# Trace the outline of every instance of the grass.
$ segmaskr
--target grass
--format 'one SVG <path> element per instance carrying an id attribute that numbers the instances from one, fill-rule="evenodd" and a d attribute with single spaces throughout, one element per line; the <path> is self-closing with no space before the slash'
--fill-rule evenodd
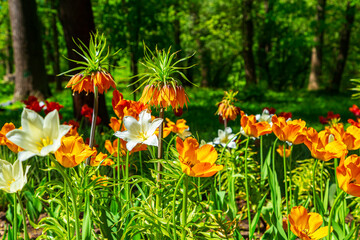
<path id="1" fill-rule="evenodd" d="M 292 112 L 294 120 L 300 118 L 306 121 L 308 126 L 311 126 L 319 130 L 324 127 L 319 123 L 319 116 L 326 116 L 328 111 L 341 114 L 342 122 L 346 123 L 348 118 L 354 118 L 352 114 L 348 109 L 354 104 L 358 104 L 356 100 L 352 100 L 350 91 L 345 93 L 336 95 L 325 92 L 290 91 L 286 92 L 278 92 L 261 90 L 260 89 L 249 91 L 239 91 L 237 104 L 246 114 L 256 114 L 260 113 L 264 107 L 272 107 L 276 109 L 277 113 L 284 112 Z M 192 133 L 205 141 L 210 141 L 217 136 L 217 130 L 223 128 L 215 114 L 217 108 L 217 104 L 222 98 L 224 93 L 224 89 L 197 88 L 193 87 L 187 89 L 190 101 L 187 110 L 185 107 L 182 118 L 186 119 Z M 47 100 L 58 102 L 65 106 L 60 111 L 63 116 L 63 120 L 67 121 L 73 118 L 71 90 L 65 89 L 60 92 L 53 92 L 53 96 Z M 14 122 L 18 128 L 20 125 L 20 117 L 23 105 L 20 101 L 12 105 L 3 107 L 0 113 L 0 127 L 6 122 Z M 11 100 L 13 91 L 13 85 L 9 83 L 0 82 L 0 104 Z M 124 82 L 117 85 L 119 90 L 123 94 L 126 99 L 133 99 L 131 92 Z M 112 90 L 106 94 L 106 100 L 108 111 L 110 116 L 115 116 L 111 106 Z M 239 130 L 240 125 L 238 117 L 236 120 L 229 123 L 234 132 Z M 174 121 L 179 118 L 176 118 L 170 109 L 164 115 Z M 155 110 L 153 115 L 158 115 Z M 140 94 L 139 92 L 136 97 L 139 98 Z M 51 83 L 51 87 L 55 88 Z"/>

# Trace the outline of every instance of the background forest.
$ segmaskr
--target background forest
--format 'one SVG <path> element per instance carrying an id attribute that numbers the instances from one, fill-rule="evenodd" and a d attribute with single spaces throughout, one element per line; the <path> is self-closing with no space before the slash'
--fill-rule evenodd
<path id="1" fill-rule="evenodd" d="M 33 0 L 29 1 L 11 0 L 1 0 L 0 13 L 0 74 L 1 78 L 14 72 L 13 48 L 9 9 L 9 3 L 14 5 L 22 1 L 27 11 L 19 12 L 14 17 L 18 18 L 22 12 L 25 22 L 39 23 L 30 26 L 31 31 L 26 37 L 30 41 L 40 42 L 44 59 L 45 70 L 47 75 L 56 75 L 68 69 L 68 62 L 63 56 L 72 56 L 67 52 L 71 47 L 72 39 L 67 36 L 68 29 L 77 25 L 77 34 L 71 37 L 83 39 L 90 35 L 86 29 L 98 31 L 106 36 L 112 51 L 123 50 L 111 60 L 110 65 L 115 68 L 121 66 L 126 67 L 114 72 L 123 79 L 136 74 L 142 69 L 139 63 L 142 59 L 144 43 L 152 49 L 156 46 L 161 49 L 171 46 L 173 50 L 182 50 L 178 55 L 186 56 L 196 52 L 195 57 L 190 59 L 187 65 L 198 64 L 195 68 L 188 70 L 186 74 L 190 80 L 202 86 L 241 89 L 246 85 L 256 85 L 255 90 L 269 88 L 275 90 L 321 89 L 340 91 L 349 88 L 349 79 L 358 77 L 360 22 L 356 17 L 359 1 L 317 0 L 263 0 L 259 1 L 247 0 L 238 1 L 208 0 L 201 1 L 193 0 L 166 0 L 160 1 L 146 0 L 101 0 L 97 1 L 79 0 L 74 3 L 67 1 Z M 32 91 L 26 90 L 14 96 L 18 99 L 25 99 Z M 86 24 L 75 19 L 84 16 L 84 12 L 88 12 Z M 41 92 L 47 96 L 51 92 L 42 89 Z M 28 56 L 32 61 L 40 56 Z M 39 34 L 41 39 L 30 36 Z M 39 19 L 30 19 L 32 15 Z"/>

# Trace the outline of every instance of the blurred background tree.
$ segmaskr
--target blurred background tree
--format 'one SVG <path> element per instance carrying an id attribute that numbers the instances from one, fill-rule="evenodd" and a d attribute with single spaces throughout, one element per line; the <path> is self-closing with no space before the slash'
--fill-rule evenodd
<path id="1" fill-rule="evenodd" d="M 359 7 L 359 0 L 338 1 L 334 0 L 264 0 L 260 1 L 246 0 L 241 1 L 233 0 L 167 0 L 163 1 L 147 0 L 89 0 L 78 7 L 74 6 L 63 9 L 67 1 L 47 0 L 36 0 L 37 13 L 40 20 L 38 28 L 42 38 L 36 42 L 42 44 L 36 53 L 31 53 L 32 60 L 39 54 L 44 56 L 47 75 L 55 75 L 68 69 L 68 62 L 59 55 L 71 56 L 73 46 L 69 45 L 72 38 L 79 38 L 86 42 L 82 36 L 89 36 L 88 31 L 98 31 L 105 34 L 112 51 L 123 49 L 109 64 L 117 82 L 134 82 L 136 78 L 128 79 L 143 70 L 140 63 L 143 56 L 143 42 L 153 50 L 156 46 L 161 49 L 172 46 L 173 50 L 183 49 L 178 54 L 182 56 L 189 55 L 196 51 L 196 56 L 183 65 L 198 64 L 195 68 L 184 71 L 190 79 L 201 86 L 231 88 L 235 90 L 250 89 L 297 90 L 302 89 L 343 91 L 348 89 L 350 78 L 359 78 L 359 46 L 360 34 L 359 29 L 360 21 L 355 14 Z M 0 57 L 0 77 L 9 76 L 17 67 L 12 54 L 16 52 L 11 39 L 10 19 L 19 19 L 21 15 L 9 15 L 9 5 L 12 1 L 0 0 Z M 84 28 L 80 20 L 81 12 L 90 7 L 93 14 L 93 19 L 85 20 L 92 26 Z M 65 14 L 77 20 L 63 21 Z M 79 30 L 69 31 L 67 29 L 77 27 Z M 25 37 L 27 42 L 33 42 L 30 37 Z M 39 91 L 44 83 L 37 86 Z M 126 67 L 119 70 L 119 66 Z"/>

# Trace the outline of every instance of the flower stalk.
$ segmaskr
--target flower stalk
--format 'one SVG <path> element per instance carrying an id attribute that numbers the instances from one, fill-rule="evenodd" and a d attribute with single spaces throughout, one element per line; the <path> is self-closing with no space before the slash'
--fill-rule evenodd
<path id="1" fill-rule="evenodd" d="M 24 231 L 24 239 L 27 240 L 29 239 L 28 232 L 27 233 L 26 217 L 25 210 L 22 204 L 21 199 L 19 193 L 20 192 L 16 192 L 15 194 L 17 198 L 20 205 L 20 207 L 23 219 Z M 15 204 L 16 206 L 16 203 Z"/>
<path id="2" fill-rule="evenodd" d="M 163 123 L 159 126 L 158 145 L 158 152 L 157 156 L 159 160 L 163 158 Z M 162 166 L 160 160 L 157 164 L 157 171 L 158 169 L 157 177 L 157 181 L 159 190 L 161 190 L 161 186 L 160 182 L 161 180 L 161 176 L 160 172 L 162 171 Z M 160 207 L 160 205 L 161 199 L 160 194 L 157 194 L 156 197 L 156 212 L 159 213 L 161 205 Z M 160 106 L 159 118 L 162 119 L 162 123 L 164 119 L 164 107 Z"/>
<path id="3" fill-rule="evenodd" d="M 91 126 L 90 134 L 89 147 L 92 149 L 94 145 L 95 134 L 96 126 L 96 121 L 98 113 L 98 87 L 94 85 L 94 101 L 93 112 Z M 86 161 L 86 165 L 89 165 L 91 157 L 89 157 Z"/>
<path id="4" fill-rule="evenodd" d="M 283 150 L 283 164 L 284 174 L 285 192 L 286 208 L 286 212 L 288 216 L 289 214 L 289 204 L 288 191 L 287 174 L 287 169 L 286 152 L 286 147 L 284 143 Z M 288 239 L 290 236 L 290 224 L 287 223 L 287 231 Z M 290 190 L 291 192 L 291 189 Z"/>
<path id="5" fill-rule="evenodd" d="M 182 235 L 181 240 L 185 240 L 186 238 L 186 230 L 185 230 L 187 218 L 187 207 L 188 189 L 188 179 L 187 175 L 184 179 L 183 184 L 184 188 L 183 193 L 182 213 Z"/>
<path id="6" fill-rule="evenodd" d="M 249 230 L 250 232 L 251 220 L 251 215 L 250 202 L 249 195 L 250 197 L 248 182 L 248 164 L 247 160 L 248 154 L 248 146 L 250 138 L 251 137 L 247 137 L 246 143 L 244 156 L 245 160 L 245 182 L 246 198 L 247 206 L 248 220 Z"/>
<path id="7" fill-rule="evenodd" d="M 71 185 L 71 182 L 68 176 L 57 161 L 53 158 L 52 159 L 53 162 L 56 166 L 56 168 L 62 176 L 63 176 L 64 180 L 68 186 L 68 187 L 72 201 L 73 210 L 74 216 L 75 226 L 76 240 L 80 240 L 81 239 L 80 232 L 79 217 L 77 205 L 76 200 L 76 195 Z"/>

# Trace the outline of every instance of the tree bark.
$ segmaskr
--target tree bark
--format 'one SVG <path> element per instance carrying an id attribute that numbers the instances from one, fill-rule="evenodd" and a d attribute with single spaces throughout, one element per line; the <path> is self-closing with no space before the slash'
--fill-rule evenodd
<path id="1" fill-rule="evenodd" d="M 259 67 L 260 67 L 259 72 L 259 79 L 265 79 L 268 83 L 268 85 L 270 85 L 272 81 L 272 79 L 269 64 L 269 59 L 268 55 L 271 50 L 272 46 L 271 42 L 273 27 L 274 24 L 272 18 L 274 2 L 274 0 L 264 0 L 265 12 L 265 17 L 264 19 L 262 32 L 259 37 L 259 49 L 257 55 L 258 55 Z"/>
<path id="2" fill-rule="evenodd" d="M 52 34 L 53 44 L 53 61 L 54 59 L 53 66 L 53 71 L 55 76 L 60 73 L 60 63 L 59 56 L 60 58 L 59 51 L 58 31 L 57 24 L 57 14 L 55 13 L 51 13 L 51 25 L 53 36 Z M 62 82 L 60 77 L 55 77 L 56 81 L 56 90 L 58 90 L 58 91 L 62 90 Z M 51 5 L 51 9 L 56 10 L 58 5 L 57 1 L 53 0 L 50 1 Z"/>
<path id="3" fill-rule="evenodd" d="M 338 55 L 336 61 L 336 66 L 332 81 L 330 86 L 330 90 L 332 91 L 339 92 L 341 87 L 341 80 L 344 70 L 347 58 L 350 40 L 351 31 L 354 21 L 355 17 L 356 7 L 355 3 L 352 3 L 352 1 L 348 1 L 346 10 L 345 14 L 346 18 L 346 21 L 340 33 L 340 47 Z"/>
<path id="4" fill-rule="evenodd" d="M 9 0 L 9 12 L 12 31 L 12 39 L 14 52 L 15 70 L 15 86 L 13 100 L 25 100 L 29 95 L 33 95 L 43 99 L 51 95 L 49 86 L 47 81 L 42 45 L 42 41 L 39 26 L 40 26 L 37 14 L 36 4 L 35 0 Z"/>
<path id="5" fill-rule="evenodd" d="M 59 3 L 59 17 L 63 27 L 67 49 L 69 59 L 78 60 L 82 60 L 80 56 L 73 51 L 73 49 L 78 49 L 73 40 L 77 41 L 80 40 L 87 46 L 89 45 L 90 37 L 90 33 L 95 31 L 95 24 L 90 0 L 61 0 Z M 81 107 L 86 104 L 91 107 L 93 107 L 93 103 L 94 95 L 83 92 L 79 94 L 75 93 L 73 96 L 74 115 L 77 120 L 81 120 Z M 98 116 L 102 119 L 102 123 L 106 125 L 109 121 L 109 118 L 106 107 L 104 94 L 99 94 L 99 109 Z M 69 61 L 69 67 L 72 68 L 77 67 L 76 63 Z"/>
<path id="6" fill-rule="evenodd" d="M 252 47 L 253 49 L 253 36 L 254 34 L 252 16 L 251 17 L 252 6 L 253 0 L 243 0 L 243 20 L 242 24 L 243 36 L 243 53 L 245 73 L 246 83 L 247 86 L 257 84 L 255 63 L 253 52 Z"/>
<path id="7" fill-rule="evenodd" d="M 309 82 L 307 88 L 307 89 L 311 91 L 315 91 L 319 89 L 319 81 L 322 74 L 322 53 L 324 38 L 324 32 L 325 14 L 326 0 L 318 0 L 317 9 L 317 18 L 316 35 L 314 39 L 315 46 L 312 48 L 311 65 L 311 69 L 309 77 Z"/>

